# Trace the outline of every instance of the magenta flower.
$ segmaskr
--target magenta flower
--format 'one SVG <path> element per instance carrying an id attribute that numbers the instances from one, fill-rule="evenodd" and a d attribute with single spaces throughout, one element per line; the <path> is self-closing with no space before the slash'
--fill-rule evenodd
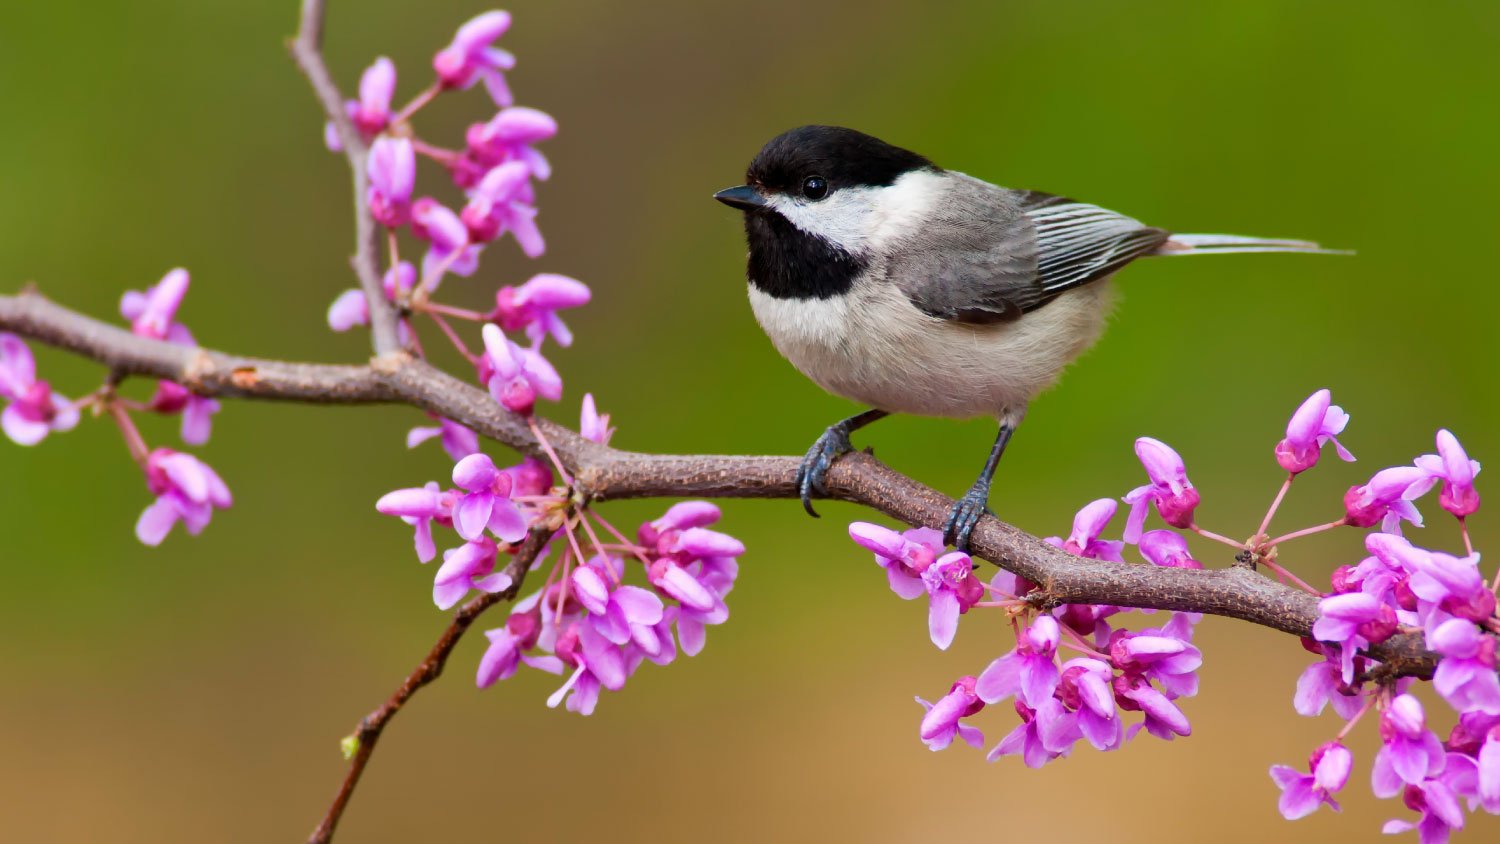
<path id="1" fill-rule="evenodd" d="M 545 241 L 535 221 L 538 212 L 532 204 L 532 194 L 528 180 L 531 174 L 527 165 L 521 162 L 507 162 L 488 171 L 470 192 L 468 202 L 459 215 L 472 241 L 478 243 L 488 242 L 507 232 L 513 235 L 524 254 L 531 258 L 540 257 L 545 251 Z"/>
<path id="2" fill-rule="evenodd" d="M 1142 437 L 1136 440 L 1135 451 L 1146 470 L 1151 483 L 1133 490 L 1122 499 L 1132 505 L 1124 533 L 1124 541 L 1133 544 L 1139 540 L 1148 511 L 1148 505 L 1154 503 L 1163 520 L 1172 527 L 1187 528 L 1193 524 L 1194 511 L 1199 502 L 1199 495 L 1188 480 L 1182 458 L 1166 444 L 1149 437 Z"/>
<path id="3" fill-rule="evenodd" d="M 527 612 L 513 612 L 503 627 L 492 629 L 485 632 L 489 645 L 481 659 L 477 669 L 476 684 L 479 688 L 486 688 L 501 680 L 507 679 L 515 674 L 519 666 L 523 653 L 536 645 L 541 629 L 540 613 L 533 609 Z"/>
<path id="4" fill-rule="evenodd" d="M 955 551 L 940 557 L 920 574 L 929 596 L 929 635 L 935 645 L 944 651 L 950 646 L 956 634 L 959 616 L 967 611 L 982 598 L 984 589 L 978 578 L 972 574 L 973 563 L 968 554 Z"/>
<path id="5" fill-rule="evenodd" d="M 600 415 L 597 411 L 594 399 L 591 393 L 586 393 L 582 402 L 580 420 L 580 434 L 583 438 L 606 446 L 615 430 L 609 425 L 610 417 L 608 413 Z"/>
<path id="6" fill-rule="evenodd" d="M 921 576 L 944 550 L 941 532 L 924 528 L 908 530 L 902 533 L 870 523 L 854 522 L 849 525 L 849 536 L 858 544 L 874 553 L 876 561 L 887 573 L 890 589 L 904 600 L 911 600 L 927 592 Z"/>
<path id="7" fill-rule="evenodd" d="M 536 109 L 522 107 L 504 108 L 488 122 L 471 124 L 466 133 L 467 155 L 480 166 L 490 168 L 508 162 L 518 162 L 526 165 L 531 175 L 545 182 L 551 175 L 550 162 L 531 145 L 554 137 L 558 130 L 556 120 L 549 115 Z"/>
<path id="8" fill-rule="evenodd" d="M 1330 595 L 1319 601 L 1320 615 L 1313 628 L 1313 637 L 1319 641 L 1337 644 L 1341 652 L 1342 680 L 1346 685 L 1354 681 L 1354 661 L 1358 652 L 1374 642 L 1381 642 L 1393 635 L 1397 627 L 1397 620 L 1393 609 L 1375 596 L 1364 592 Z"/>
<path id="9" fill-rule="evenodd" d="M 468 231 L 457 214 L 430 197 L 423 197 L 411 205 L 412 232 L 419 238 L 430 242 L 421 264 L 421 278 L 431 291 L 436 289 L 446 272 L 452 272 L 460 276 L 470 276 L 477 268 L 481 246 L 470 242 Z"/>
<path id="10" fill-rule="evenodd" d="M 642 546 L 655 547 L 666 541 L 669 546 L 673 540 L 668 534 L 698 527 L 705 527 L 718 521 L 721 517 L 721 512 L 717 505 L 707 501 L 685 501 L 672 505 L 660 519 L 643 524 L 638 531 L 638 540 Z"/>
<path id="11" fill-rule="evenodd" d="M 1313 467 L 1319 460 L 1322 446 L 1329 441 L 1333 442 L 1340 458 L 1351 463 L 1355 458 L 1335 437 L 1345 429 L 1350 417 L 1340 407 L 1331 405 L 1331 392 L 1324 388 L 1311 395 L 1295 412 L 1288 424 L 1285 437 L 1275 448 L 1276 459 L 1283 469 L 1294 475 Z"/>
<path id="12" fill-rule="evenodd" d="M 185 269 L 177 268 L 170 271 L 155 285 L 143 292 L 127 291 L 121 299 L 120 312 L 124 318 L 131 321 L 133 334 L 151 339 L 166 340 L 181 345 L 194 345 L 191 335 L 186 328 L 175 322 L 176 313 L 184 298 L 190 283 L 190 277 Z"/>
<path id="13" fill-rule="evenodd" d="M 1144 533 L 1139 540 L 1139 549 L 1146 560 L 1156 566 L 1195 569 L 1202 569 L 1203 565 L 1191 556 L 1186 538 L 1170 530 L 1154 530 Z"/>
<path id="14" fill-rule="evenodd" d="M 987 760 L 992 762 L 1003 756 L 1020 754 L 1027 767 L 1040 768 L 1048 762 L 1067 754 L 1077 736 L 1076 717 L 1067 711 L 1057 698 L 1050 698 L 1034 710 L 1018 700 L 1014 703 L 1016 712 L 1022 718 L 1022 723 L 1005 736 L 987 756 Z"/>
<path id="15" fill-rule="evenodd" d="M 509 52 L 495 47 L 494 43 L 510 28 L 511 14 L 503 11 L 490 11 L 473 18 L 458 29 L 452 41 L 434 56 L 433 66 L 440 83 L 446 88 L 468 88 L 477 80 L 482 79 L 496 106 L 507 107 L 513 103 L 513 98 L 502 73 L 515 67 L 515 59 Z"/>
<path id="16" fill-rule="evenodd" d="M 621 649 L 604 638 L 590 624 L 574 623 L 558 637 L 555 648 L 557 656 L 566 663 L 575 665 L 576 669 L 566 682 L 547 701 L 548 708 L 555 708 L 566 699 L 566 709 L 586 716 L 594 712 L 601 687 L 616 691 L 622 688 L 628 676 L 627 664 Z"/>
<path id="17" fill-rule="evenodd" d="M 184 442 L 191 445 L 201 445 L 207 442 L 211 434 L 212 415 L 221 409 L 217 400 L 197 395 L 172 381 L 159 381 L 157 390 L 148 404 L 151 410 L 167 415 L 182 414 L 180 435 Z"/>
<path id="18" fill-rule="evenodd" d="M 1121 541 L 1099 540 L 1099 536 L 1117 511 L 1117 506 L 1113 499 L 1098 499 L 1084 506 L 1075 516 L 1072 532 L 1066 542 L 1059 537 L 1047 537 L 1043 541 L 1078 556 L 1115 562 L 1124 562 L 1122 554 L 1125 543 Z"/>
<path id="19" fill-rule="evenodd" d="M 486 383 L 495 400 L 508 410 L 525 415 L 530 414 L 538 397 L 556 401 L 562 397 L 562 381 L 554 367 L 537 351 L 520 347 L 505 337 L 498 326 L 487 322 L 481 330 L 485 346 L 484 362 L 491 371 Z"/>
<path id="20" fill-rule="evenodd" d="M 1176 736 L 1191 736 L 1191 727 L 1187 718 L 1169 698 L 1144 681 L 1131 681 L 1129 675 L 1121 675 L 1116 682 L 1116 702 L 1124 709 L 1141 711 L 1145 717 L 1142 723 L 1132 726 L 1127 732 L 1127 737 L 1132 737 L 1142 729 L 1161 739 L 1170 741 Z"/>
<path id="21" fill-rule="evenodd" d="M 1358 528 L 1370 527 L 1378 523 L 1382 524 L 1382 532 L 1395 533 L 1401 519 L 1422 527 L 1422 518 L 1412 502 L 1431 488 L 1435 480 L 1423 470 L 1414 466 L 1404 466 L 1384 469 L 1376 473 L 1367 484 L 1350 488 L 1344 498 L 1347 523 Z"/>
<path id="22" fill-rule="evenodd" d="M 1113 669 L 1108 663 L 1094 658 L 1082 657 L 1070 660 L 1063 664 L 1056 695 L 1066 708 L 1076 713 L 1076 724 L 1083 737 L 1098 750 L 1106 751 L 1116 749 L 1124 741 L 1123 722 L 1118 716 L 1112 689 Z"/>
<path id="23" fill-rule="evenodd" d="M 379 57 L 363 72 L 359 85 L 359 99 L 345 101 L 345 109 L 350 119 L 367 142 L 386 128 L 391 118 L 391 104 L 396 84 L 396 67 L 387 57 Z M 324 137 L 326 145 L 331 152 L 343 152 L 343 146 L 333 123 L 325 122 Z"/>
<path id="24" fill-rule="evenodd" d="M 1324 659 L 1309 666 L 1299 677 L 1294 696 L 1294 708 L 1299 714 L 1310 717 L 1321 714 L 1330 702 L 1336 713 L 1345 720 L 1353 718 L 1363 706 L 1363 697 L 1342 679 L 1341 661 L 1334 648 L 1320 646 L 1325 654 Z"/>
<path id="25" fill-rule="evenodd" d="M 1438 454 L 1419 456 L 1414 464 L 1430 475 L 1443 481 L 1443 487 L 1439 499 L 1441 507 L 1459 518 L 1463 518 L 1478 510 L 1480 499 L 1473 485 L 1474 476 L 1480 472 L 1480 463 L 1470 459 L 1454 435 L 1446 429 L 1438 430 L 1436 441 Z"/>
<path id="26" fill-rule="evenodd" d="M 1477 711 L 1500 716 L 1500 679 L 1496 673 L 1496 638 L 1481 632 L 1471 620 L 1450 617 L 1425 636 L 1428 647 L 1442 655 L 1433 678 L 1434 689 L 1458 712 Z"/>
<path id="27" fill-rule="evenodd" d="M 1435 627 L 1450 614 L 1477 623 L 1486 621 L 1496 613 L 1496 596 L 1488 587 L 1478 567 L 1479 558 L 1477 554 L 1461 558 L 1440 552 L 1427 552 L 1407 545 L 1405 560 L 1412 572 L 1406 584 L 1418 604 L 1417 615 L 1430 635 Z"/>
<path id="28" fill-rule="evenodd" d="M 366 164 L 366 171 L 369 182 L 367 198 L 371 213 L 378 222 L 391 228 L 403 225 L 411 218 L 416 163 L 414 150 L 410 140 L 403 137 L 381 136 L 371 146 Z"/>
<path id="29" fill-rule="evenodd" d="M 510 543 L 519 542 L 527 533 L 527 521 L 510 498 L 513 481 L 510 475 L 497 469 L 491 459 L 482 453 L 475 453 L 457 461 L 452 474 L 454 484 L 465 491 L 453 505 L 453 523 L 460 536 L 471 542 L 479 540 L 486 529 L 502 541 Z"/>
<path id="30" fill-rule="evenodd" d="M 471 588 L 490 593 L 501 592 L 512 584 L 512 578 L 504 572 L 494 572 L 498 551 L 496 543 L 487 536 L 481 536 L 455 549 L 446 550 L 443 554 L 443 561 L 434 578 L 433 597 L 438 608 L 445 610 L 457 604 Z"/>
<path id="31" fill-rule="evenodd" d="M 14 334 L 0 333 L 0 397 L 8 402 L 0 418 L 0 430 L 19 445 L 36 445 L 50 433 L 71 430 L 79 422 L 79 411 L 67 398 L 52 391 L 48 382 L 36 380 L 34 359 L 28 346 Z"/>
<path id="32" fill-rule="evenodd" d="M 960 719 L 979 712 L 986 704 L 975 695 L 975 677 L 966 676 L 958 679 L 952 686 L 949 693 L 933 704 L 920 697 L 915 699 L 923 708 L 925 713 L 920 725 L 919 736 L 931 751 L 938 751 L 948 748 L 956 736 L 974 748 L 982 748 L 984 739 L 981 731 L 973 726 L 961 723 Z"/>
<path id="33" fill-rule="evenodd" d="M 590 621 L 599 634 L 616 645 L 635 644 L 644 654 L 655 655 L 661 652 L 662 643 L 656 629 L 663 617 L 664 605 L 656 594 L 636 586 L 617 584 L 623 566 L 616 560 L 598 560 L 576 568 L 570 576 L 576 598 L 590 613 Z"/>
<path id="34" fill-rule="evenodd" d="M 657 534 L 653 553 L 661 555 L 647 567 L 648 579 L 661 593 L 678 601 L 677 628 L 680 645 L 685 655 L 694 656 L 705 646 L 706 626 L 721 624 L 728 619 L 728 609 L 724 599 L 733 587 L 738 571 L 738 565 L 734 558 L 744 554 L 744 546 L 736 539 L 725 534 L 695 526 L 679 530 L 669 529 Z M 707 515 L 701 507 L 678 511 L 680 520 L 695 520 Z M 643 525 L 642 534 L 651 532 Z"/>
<path id="35" fill-rule="evenodd" d="M 376 509 L 383 514 L 397 516 L 415 529 L 415 547 L 420 563 L 430 562 L 437 554 L 431 528 L 434 521 L 442 525 L 452 525 L 455 493 L 441 491 L 436 482 L 430 482 L 421 488 L 400 489 L 386 494 L 376 502 Z"/>
<path id="36" fill-rule="evenodd" d="M 455 462 L 459 461 L 479 451 L 478 434 L 462 425 L 442 417 L 433 417 L 438 419 L 439 425 L 414 427 L 408 431 L 406 442 L 407 448 L 413 448 L 435 437 L 439 439 L 443 448 Z"/>
<path id="37" fill-rule="evenodd" d="M 1380 718 L 1380 734 L 1383 744 L 1376 757 L 1372 777 L 1377 797 L 1388 797 L 1395 793 L 1390 784 L 1396 780 L 1412 785 L 1421 785 L 1426 778 L 1435 776 L 1442 771 L 1445 761 L 1444 749 L 1436 735 L 1426 728 L 1423 708 L 1416 698 L 1408 694 L 1401 694 L 1392 699 Z"/>
<path id="38" fill-rule="evenodd" d="M 1019 636 L 1015 649 L 993 661 L 978 678 L 975 691 L 985 703 L 996 703 L 1014 694 L 1022 702 L 1035 709 L 1051 697 L 1059 684 L 1060 674 L 1056 661 L 1057 648 L 1060 641 L 1060 629 L 1055 619 L 1049 615 L 1041 615 Z"/>
<path id="39" fill-rule="evenodd" d="M 1416 823 L 1400 820 L 1392 820 L 1383 825 L 1382 831 L 1387 834 L 1395 834 L 1413 830 L 1417 830 L 1421 844 L 1446 844 L 1452 831 L 1463 827 L 1464 819 L 1462 804 L 1445 777 L 1426 780 L 1419 784 L 1407 785 L 1402 791 L 1403 802 L 1408 808 L 1420 813 L 1421 817 Z"/>
<path id="40" fill-rule="evenodd" d="M 571 346 L 573 336 L 557 314 L 559 310 L 579 307 L 590 302 L 591 292 L 586 285 L 569 277 L 547 273 L 536 275 L 518 287 L 504 286 L 496 293 L 496 306 L 486 317 L 507 331 L 524 330 L 534 348 L 539 346 L 545 336 L 551 335 L 561 347 Z"/>
<path id="41" fill-rule="evenodd" d="M 1321 746 L 1311 755 L 1309 762 L 1310 774 L 1304 774 L 1290 767 L 1278 765 L 1270 767 L 1270 775 L 1282 792 L 1279 807 L 1281 814 L 1288 820 L 1296 820 L 1311 814 L 1321 805 L 1326 803 L 1336 812 L 1341 808 L 1332 796 L 1346 785 L 1352 766 L 1352 753 L 1340 743 L 1335 741 Z"/>
<path id="42" fill-rule="evenodd" d="M 158 498 L 142 512 L 136 526 L 136 535 L 141 542 L 150 546 L 159 545 L 178 521 L 182 521 L 191 535 L 197 535 L 209 523 L 214 509 L 223 509 L 232 505 L 231 493 L 218 474 L 210 467 L 191 455 L 159 447 L 149 454 L 145 469 L 148 489 Z"/>

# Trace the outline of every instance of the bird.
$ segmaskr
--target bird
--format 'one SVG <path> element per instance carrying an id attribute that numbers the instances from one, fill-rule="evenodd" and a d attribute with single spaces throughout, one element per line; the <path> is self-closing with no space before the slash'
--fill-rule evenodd
<path id="1" fill-rule="evenodd" d="M 985 513 L 995 469 L 1033 398 L 1056 382 L 1064 368 L 1098 340 L 1111 306 L 1110 278 L 1136 258 L 1241 252 L 1331 252 L 1312 242 L 1209 234 L 1176 234 L 1095 205 L 1039 191 L 1004 188 L 937 165 L 925 157 L 850 128 L 810 124 L 784 132 L 766 143 L 748 166 L 745 184 L 718 191 L 713 198 L 742 212 L 748 248 L 748 294 L 753 314 L 780 354 L 822 389 L 870 408 L 826 428 L 800 462 L 795 482 L 803 507 L 813 517 L 812 495 L 826 495 L 825 477 L 837 458 L 854 450 L 850 434 L 893 413 L 955 418 L 994 417 L 999 431 L 977 481 L 953 505 L 943 529 L 945 543 L 966 552 L 973 530 Z"/>

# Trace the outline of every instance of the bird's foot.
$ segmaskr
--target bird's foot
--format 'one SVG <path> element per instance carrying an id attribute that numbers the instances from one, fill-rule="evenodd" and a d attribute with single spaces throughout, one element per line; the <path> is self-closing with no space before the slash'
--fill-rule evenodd
<path id="1" fill-rule="evenodd" d="M 988 485 L 977 484 L 956 501 L 944 525 L 944 542 L 959 551 L 968 553 L 971 534 L 980 519 L 987 514 L 991 514 L 987 504 L 989 492 Z"/>
<path id="2" fill-rule="evenodd" d="M 839 457 L 854 450 L 845 423 L 839 423 L 826 429 L 805 455 L 799 467 L 796 480 L 802 504 L 807 513 L 814 517 L 819 517 L 811 502 L 811 494 L 827 495 L 827 490 L 824 483 L 827 472 Z"/>

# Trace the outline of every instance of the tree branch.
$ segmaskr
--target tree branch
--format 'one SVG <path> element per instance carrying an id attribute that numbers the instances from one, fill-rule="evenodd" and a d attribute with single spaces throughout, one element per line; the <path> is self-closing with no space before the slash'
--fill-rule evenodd
<path id="1" fill-rule="evenodd" d="M 176 381 L 202 395 L 323 403 L 396 403 L 410 405 L 453 420 L 525 454 L 542 457 L 542 448 L 523 418 L 502 409 L 487 393 L 400 351 L 380 356 L 366 366 L 305 364 L 236 356 L 143 338 L 59 306 L 33 291 L 0 298 L 0 328 L 93 358 L 120 375 L 141 375 Z M 1306 638 L 1318 616 L 1317 598 L 1261 576 L 1243 565 L 1203 571 L 1112 563 L 1075 557 L 991 516 L 986 516 L 972 533 L 971 552 L 1039 585 L 1043 602 L 1100 604 L 1197 612 L 1236 618 Z M 796 498 L 797 458 L 769 456 L 659 455 L 625 451 L 598 445 L 557 424 L 538 417 L 535 422 L 574 478 L 576 491 L 589 501 L 647 497 Z M 864 505 L 911 526 L 941 527 L 953 500 L 890 468 L 868 454 L 851 454 L 837 461 L 827 477 L 828 497 Z M 1404 633 L 1372 649 L 1371 655 L 1387 663 L 1385 676 L 1431 676 L 1437 657 L 1424 649 L 1420 635 Z"/>
<path id="2" fill-rule="evenodd" d="M 383 729 L 417 691 L 441 676 L 447 660 L 460 639 L 479 616 L 494 605 L 514 599 L 522 587 L 531 565 L 551 537 L 552 530 L 534 529 L 523 541 L 505 570 L 512 580 L 512 585 L 499 593 L 485 594 L 466 603 L 454 614 L 453 619 L 426 656 L 382 705 L 363 718 L 350 738 L 354 748 L 347 773 L 329 809 L 309 839 L 309 844 L 324 844 L 329 841 L 372 754 Z"/>
<path id="3" fill-rule="evenodd" d="M 303 0 L 298 34 L 287 43 L 293 57 L 312 87 L 328 120 L 333 124 L 351 168 L 356 226 L 355 247 L 352 264 L 366 298 L 371 321 L 373 349 L 377 356 L 400 350 L 396 313 L 384 294 L 379 263 L 379 230 L 367 205 L 368 181 L 365 167 L 369 148 L 345 111 L 344 100 L 325 63 L 321 54 L 325 0 Z"/>

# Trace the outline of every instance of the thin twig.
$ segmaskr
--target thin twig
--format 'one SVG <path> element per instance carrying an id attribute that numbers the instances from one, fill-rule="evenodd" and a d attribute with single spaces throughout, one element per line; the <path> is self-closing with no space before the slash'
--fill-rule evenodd
<path id="1" fill-rule="evenodd" d="M 514 599 L 522 587 L 528 570 L 551 536 L 551 530 L 535 529 L 523 541 L 505 570 L 513 582 L 502 592 L 482 595 L 466 603 L 454 614 L 453 619 L 426 656 L 382 705 L 363 718 L 349 740 L 354 745 L 349 767 L 338 791 L 321 822 L 309 838 L 310 844 L 326 844 L 330 839 L 374 751 L 377 742 L 386 726 L 418 690 L 440 677 L 448 657 L 464 634 L 481 614 L 496 604 Z"/>
<path id="2" fill-rule="evenodd" d="M 327 119 L 333 124 L 351 168 L 356 229 L 352 264 L 366 298 L 372 326 L 372 345 L 376 356 L 399 351 L 400 345 L 395 312 L 384 295 L 379 265 L 380 231 L 367 206 L 368 181 L 366 173 L 367 145 L 345 111 L 344 100 L 323 59 L 321 53 L 325 0 L 303 0 L 298 33 L 288 44 L 295 61 L 310 83 Z"/>

